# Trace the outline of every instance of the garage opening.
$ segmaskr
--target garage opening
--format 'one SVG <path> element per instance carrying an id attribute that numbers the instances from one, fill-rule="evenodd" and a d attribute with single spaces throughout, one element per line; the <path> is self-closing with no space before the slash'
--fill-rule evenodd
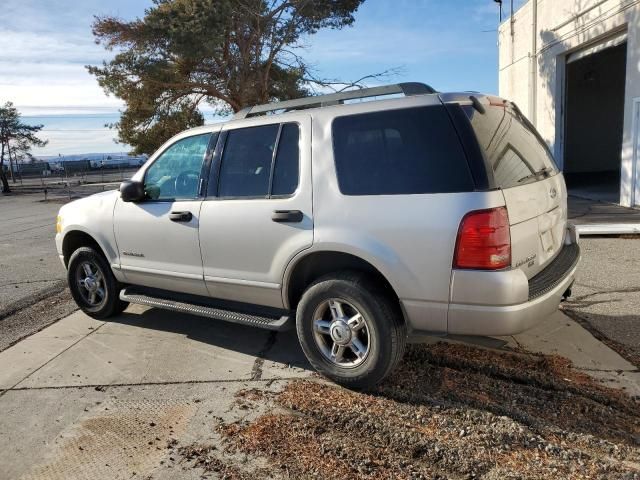
<path id="1" fill-rule="evenodd" d="M 614 41 L 571 56 L 567 59 L 566 78 L 565 143 L 563 168 L 570 195 L 614 203 L 619 203 L 621 155 L 623 128 L 626 64 L 626 41 Z"/>

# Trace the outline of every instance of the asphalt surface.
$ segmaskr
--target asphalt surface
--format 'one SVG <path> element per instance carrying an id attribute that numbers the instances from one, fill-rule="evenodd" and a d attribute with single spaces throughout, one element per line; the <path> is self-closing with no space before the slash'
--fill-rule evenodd
<path id="1" fill-rule="evenodd" d="M 568 313 L 584 321 L 591 327 L 613 341 L 629 348 L 640 354 L 640 238 L 636 236 L 627 238 L 605 237 L 581 237 L 582 260 L 578 270 L 577 280 L 572 291 L 572 297 L 562 306 Z"/>
<path id="2" fill-rule="evenodd" d="M 62 205 L 72 200 L 110 189 L 117 189 L 119 179 L 124 176 L 130 176 L 131 172 L 107 172 L 103 174 L 95 173 L 91 175 L 73 177 L 64 182 L 59 179 L 48 177 L 48 183 L 43 184 L 37 179 L 25 179 L 23 183 L 12 184 L 13 193 L 9 195 L 0 195 L 0 319 L 9 311 L 26 306 L 61 291 L 65 286 L 65 272 L 59 260 L 55 246 L 55 226 L 57 213 Z M 82 183 L 87 180 L 100 183 Z M 45 185 L 47 190 L 46 196 L 44 191 Z"/>
<path id="3" fill-rule="evenodd" d="M 65 279 L 65 273 L 57 254 L 54 241 L 56 217 L 62 203 L 55 201 L 45 203 L 40 195 L 18 195 L 0 195 L 0 313 L 18 301 L 29 300 L 43 290 L 53 287 Z"/>

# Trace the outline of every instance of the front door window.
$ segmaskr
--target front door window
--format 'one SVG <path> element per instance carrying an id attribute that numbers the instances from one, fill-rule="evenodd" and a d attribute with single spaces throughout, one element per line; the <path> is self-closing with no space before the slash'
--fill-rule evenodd
<path id="1" fill-rule="evenodd" d="M 149 198 L 153 200 L 164 200 L 193 199 L 198 197 L 198 192 L 202 167 L 212 134 L 206 134 L 193 136 L 181 139 L 166 149 L 154 162 L 148 169 L 145 176 L 145 190 Z"/>

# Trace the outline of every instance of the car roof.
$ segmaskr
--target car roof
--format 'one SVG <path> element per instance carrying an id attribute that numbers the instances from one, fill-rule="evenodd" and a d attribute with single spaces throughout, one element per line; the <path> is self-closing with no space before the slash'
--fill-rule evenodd
<path id="1" fill-rule="evenodd" d="M 409 82 L 361 89 L 353 91 L 341 92 L 302 98 L 249 107 L 237 112 L 233 117 L 209 124 L 184 131 L 180 135 L 194 135 L 200 133 L 208 133 L 220 128 L 225 125 L 234 125 L 255 122 L 245 122 L 246 120 L 264 118 L 274 119 L 286 114 L 296 112 L 305 112 L 314 117 L 322 111 L 322 116 L 329 115 L 337 115 L 338 111 L 346 113 L 344 107 L 359 105 L 368 105 L 363 109 L 370 111 L 397 108 L 403 104 L 414 105 L 426 103 L 415 100 L 429 96 L 432 104 L 435 98 L 440 103 L 455 103 L 463 105 L 509 103 L 500 97 L 473 91 L 457 92 L 438 92 L 428 85 L 416 82 Z"/>

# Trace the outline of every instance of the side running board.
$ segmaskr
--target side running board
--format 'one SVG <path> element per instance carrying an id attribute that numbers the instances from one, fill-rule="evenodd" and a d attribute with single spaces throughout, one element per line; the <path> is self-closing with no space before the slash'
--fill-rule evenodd
<path id="1" fill-rule="evenodd" d="M 119 296 L 121 300 L 135 304 L 139 304 L 162 309 L 199 316 L 276 331 L 283 331 L 289 329 L 293 323 L 291 315 L 284 315 L 278 316 L 277 310 L 265 309 L 265 313 L 259 312 L 244 313 L 230 309 L 228 304 L 222 302 L 218 304 L 209 299 L 195 300 L 187 296 L 172 298 L 165 294 L 151 290 L 142 289 L 134 287 L 127 287 L 121 291 Z"/>

